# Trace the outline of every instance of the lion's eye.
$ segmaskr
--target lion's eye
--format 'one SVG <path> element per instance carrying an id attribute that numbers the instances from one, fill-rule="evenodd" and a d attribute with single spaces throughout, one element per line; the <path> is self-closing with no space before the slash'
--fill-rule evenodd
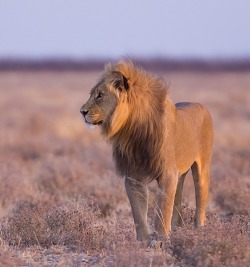
<path id="1" fill-rule="evenodd" d="M 96 97 L 97 101 L 98 100 L 102 98 L 104 94 L 99 92 Z"/>

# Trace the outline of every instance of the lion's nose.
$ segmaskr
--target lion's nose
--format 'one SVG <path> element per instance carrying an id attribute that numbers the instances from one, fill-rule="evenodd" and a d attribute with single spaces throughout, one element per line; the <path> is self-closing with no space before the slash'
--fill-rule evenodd
<path id="1" fill-rule="evenodd" d="M 89 110 L 88 110 L 83 107 L 81 107 L 80 112 L 84 117 L 88 114 Z"/>

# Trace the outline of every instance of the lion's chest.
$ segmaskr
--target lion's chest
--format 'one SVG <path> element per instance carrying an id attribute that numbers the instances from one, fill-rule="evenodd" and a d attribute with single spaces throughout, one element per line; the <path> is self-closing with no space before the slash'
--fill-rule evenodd
<path id="1" fill-rule="evenodd" d="M 124 153 L 118 148 L 113 149 L 113 156 L 115 163 L 117 172 L 120 176 L 127 177 L 133 177 L 137 179 L 141 179 L 145 178 L 146 179 L 150 177 L 155 178 L 159 175 L 159 171 L 157 168 L 157 164 L 154 163 L 154 159 L 153 155 L 150 150 L 145 144 L 142 149 L 137 149 L 140 147 L 138 146 L 137 146 L 132 150 L 128 153 Z"/>

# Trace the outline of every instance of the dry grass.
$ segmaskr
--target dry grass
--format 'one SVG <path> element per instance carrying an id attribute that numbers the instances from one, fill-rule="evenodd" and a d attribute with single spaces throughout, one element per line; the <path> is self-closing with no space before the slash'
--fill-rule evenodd
<path id="1" fill-rule="evenodd" d="M 6 72 L 0 74 L 0 247 L 0 266 L 247 266 L 250 261 L 250 170 L 249 166 L 250 156 L 249 136 L 250 132 L 250 89 L 250 73 L 163 73 L 172 82 L 170 97 L 175 101 L 195 101 L 203 103 L 212 113 L 215 129 L 215 140 L 211 179 L 211 184 L 207 224 L 203 229 L 193 229 L 194 203 L 194 192 L 191 176 L 186 180 L 184 196 L 184 227 L 173 230 L 169 239 L 165 242 L 162 249 L 154 250 L 145 249 L 136 241 L 132 217 L 122 181 L 115 176 L 110 149 L 97 131 L 89 132 L 83 124 L 79 111 L 81 104 L 87 99 L 89 90 L 98 77 L 98 73 L 82 72 L 55 73 L 45 72 L 36 73 Z M 152 185 L 150 199 L 154 201 L 154 185 Z M 150 207 L 149 214 L 153 213 L 154 208 Z"/>

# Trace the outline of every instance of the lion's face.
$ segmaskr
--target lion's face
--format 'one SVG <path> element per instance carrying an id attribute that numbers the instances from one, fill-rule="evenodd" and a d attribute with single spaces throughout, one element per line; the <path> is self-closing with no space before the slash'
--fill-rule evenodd
<path id="1" fill-rule="evenodd" d="M 90 97 L 86 103 L 82 106 L 80 111 L 84 117 L 85 123 L 87 124 L 96 125 L 100 125 L 106 122 L 107 120 L 112 114 L 117 104 L 117 99 L 118 101 L 116 94 L 109 89 L 109 84 L 105 83 L 105 81 L 101 81 L 92 89 L 90 93 Z"/>
<path id="2" fill-rule="evenodd" d="M 86 124 L 91 125 L 104 125 L 109 121 L 113 114 L 116 108 L 119 101 L 119 95 L 125 91 L 124 82 L 124 78 L 121 73 L 117 72 L 113 72 L 111 76 L 104 77 L 99 83 L 93 87 L 90 93 L 90 97 L 86 103 L 81 107 L 80 111 L 84 118 Z"/>

